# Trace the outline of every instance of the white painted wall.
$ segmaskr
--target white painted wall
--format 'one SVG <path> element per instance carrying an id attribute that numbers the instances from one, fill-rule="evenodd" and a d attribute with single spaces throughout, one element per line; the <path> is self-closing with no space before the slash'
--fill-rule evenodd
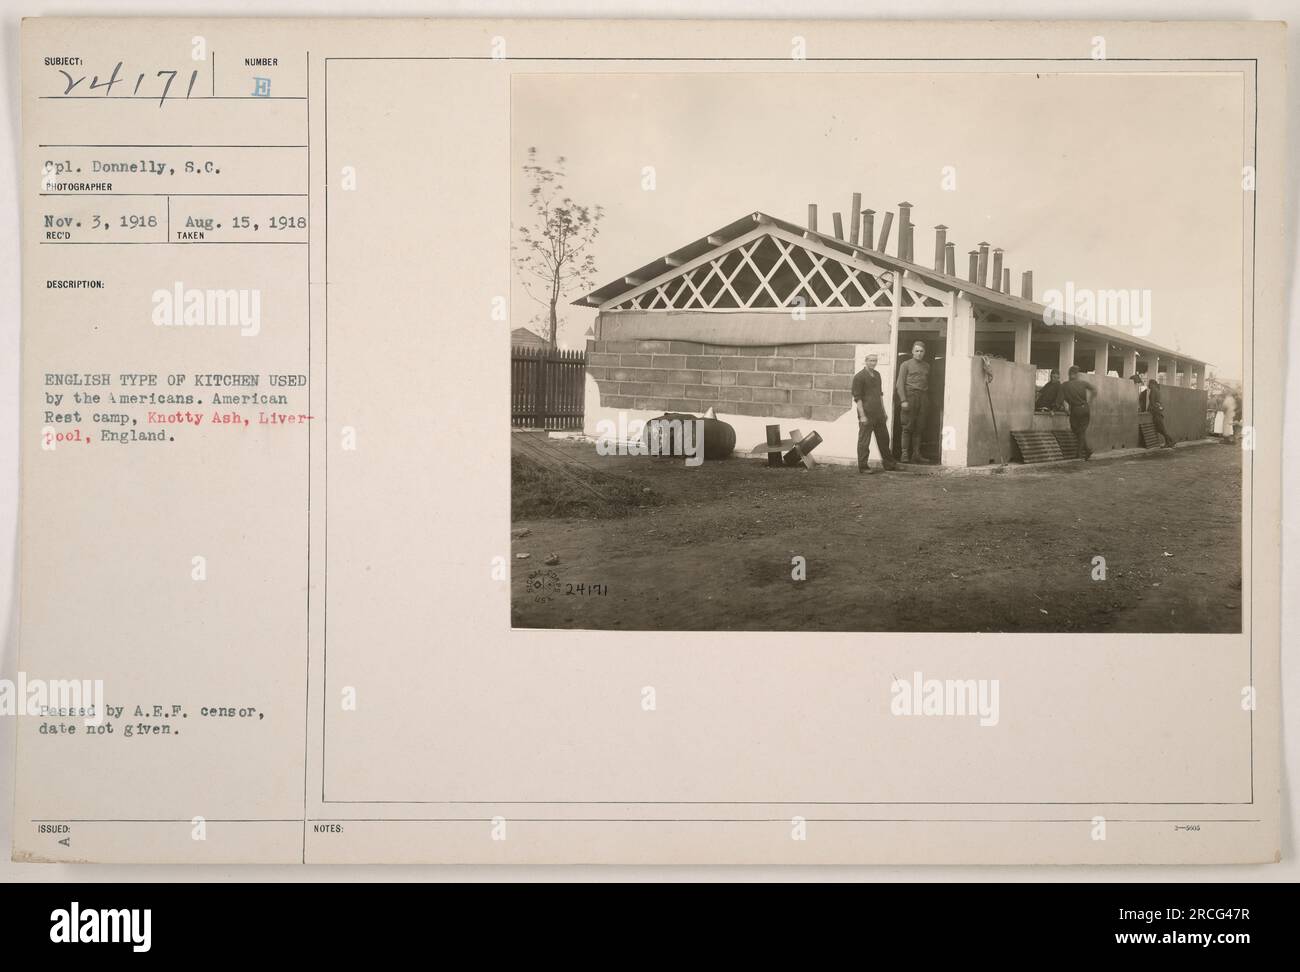
<path id="1" fill-rule="evenodd" d="M 725 402 L 715 409 L 718 418 L 732 426 L 736 433 L 735 456 L 746 456 L 754 445 L 766 442 L 766 425 L 780 424 L 783 438 L 790 438 L 791 430 L 796 429 L 805 434 L 816 430 L 823 438 L 812 457 L 819 462 L 856 464 L 858 425 L 855 412 L 851 406 L 835 421 L 791 419 L 733 414 L 725 410 Z M 618 409 L 601 405 L 598 384 L 589 374 L 585 382 L 584 434 L 597 441 L 602 438 L 600 426 L 603 420 L 610 423 L 609 427 L 616 430 L 631 426 L 633 431 L 646 421 L 664 413 L 663 409 L 648 410 Z M 889 395 L 895 376 L 889 344 L 865 344 L 855 346 L 854 360 L 856 369 L 862 368 L 867 353 L 876 353 L 879 357 L 878 366 L 886 396 L 885 403 L 887 413 L 891 412 Z M 873 460 L 880 459 L 873 444 L 872 453 Z M 758 459 L 765 461 L 765 453 L 760 453 Z M 893 432 L 891 415 L 891 441 Z"/>

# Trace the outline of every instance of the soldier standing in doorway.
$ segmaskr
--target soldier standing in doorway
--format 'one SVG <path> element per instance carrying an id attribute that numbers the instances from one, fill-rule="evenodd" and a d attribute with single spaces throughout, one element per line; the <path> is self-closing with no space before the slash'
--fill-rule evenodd
<path id="1" fill-rule="evenodd" d="M 901 461 L 924 463 L 930 462 L 922 454 L 922 441 L 929 412 L 929 383 L 931 364 L 925 360 L 926 346 L 919 340 L 912 345 L 911 358 L 904 362 L 900 368 L 896 384 L 896 391 L 900 399 L 902 418 Z"/>
<path id="2" fill-rule="evenodd" d="M 886 470 L 897 469 L 889 447 L 881 377 L 876 368 L 878 357 L 872 353 L 865 357 L 864 368 L 857 372 L 852 381 L 852 394 L 859 424 L 857 451 L 859 473 L 871 473 L 869 466 L 870 443 L 873 432 Z"/>

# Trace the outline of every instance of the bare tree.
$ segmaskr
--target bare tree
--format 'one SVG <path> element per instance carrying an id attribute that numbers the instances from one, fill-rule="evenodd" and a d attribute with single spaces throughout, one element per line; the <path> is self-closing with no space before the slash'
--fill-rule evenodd
<path id="1" fill-rule="evenodd" d="M 524 273 L 523 286 L 530 297 L 545 307 L 546 337 L 553 349 L 556 345 L 559 321 L 556 308 L 570 289 L 586 289 L 591 286 L 596 270 L 594 258 L 589 250 L 599 233 L 599 223 L 604 214 L 603 207 L 580 205 L 566 194 L 564 183 L 566 177 L 564 156 L 557 157 L 553 168 L 538 163 L 537 149 L 530 146 L 523 170 L 530 183 L 529 193 L 532 223 L 518 227 L 518 241 L 513 247 L 517 266 Z"/>

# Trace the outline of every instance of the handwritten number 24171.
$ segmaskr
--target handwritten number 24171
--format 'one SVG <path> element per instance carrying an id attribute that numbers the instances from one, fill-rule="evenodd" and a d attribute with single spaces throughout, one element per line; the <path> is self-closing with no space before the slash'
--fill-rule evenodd
<path id="1" fill-rule="evenodd" d="M 107 80 L 101 81 L 99 75 L 93 75 L 88 90 L 103 90 L 105 96 L 112 95 L 114 87 L 119 84 L 125 85 L 127 81 L 119 76 L 124 63 L 119 60 Z M 159 101 L 160 108 L 168 95 L 180 71 L 176 70 L 160 70 L 155 73 L 158 78 L 166 78 Z M 66 85 L 62 95 L 69 96 L 82 83 L 86 81 L 86 76 L 75 78 L 66 70 L 60 69 L 60 73 L 66 78 Z M 186 98 L 190 97 L 198 77 L 198 69 L 193 69 L 185 93 Z M 147 72 L 141 72 L 138 76 L 131 92 L 133 96 L 138 94 Z"/>

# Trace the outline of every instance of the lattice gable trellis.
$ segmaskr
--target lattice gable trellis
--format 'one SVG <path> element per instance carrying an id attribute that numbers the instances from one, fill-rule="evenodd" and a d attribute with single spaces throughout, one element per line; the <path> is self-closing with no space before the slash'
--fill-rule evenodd
<path id="1" fill-rule="evenodd" d="M 700 310 L 781 309 L 799 306 L 818 309 L 889 309 L 893 307 L 892 272 L 876 266 L 841 260 L 772 234 L 762 234 L 714 254 L 664 281 L 643 286 L 611 306 L 615 310 Z M 902 285 L 902 305 L 942 306 L 942 301 Z"/>

